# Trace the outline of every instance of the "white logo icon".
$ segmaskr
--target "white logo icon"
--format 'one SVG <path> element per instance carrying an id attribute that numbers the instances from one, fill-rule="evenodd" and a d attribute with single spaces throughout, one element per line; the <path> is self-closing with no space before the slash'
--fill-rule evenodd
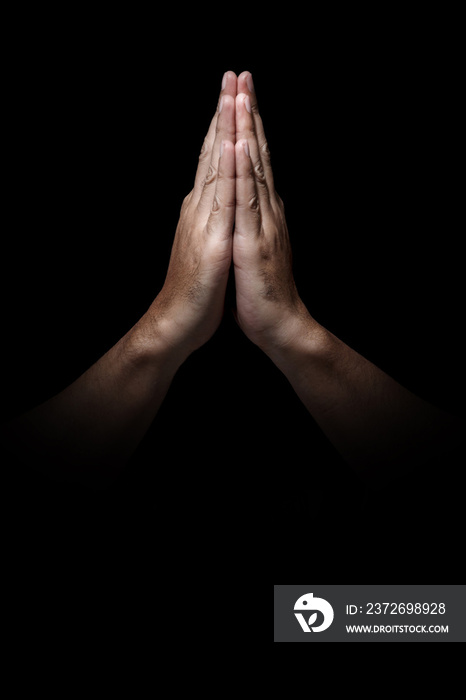
<path id="1" fill-rule="evenodd" d="M 329 628 L 333 621 L 334 617 L 334 612 L 332 606 L 325 600 L 321 598 L 314 598 L 311 592 L 300 597 L 294 606 L 294 610 L 311 611 L 319 611 L 324 614 L 324 619 L 321 625 L 316 627 L 313 626 L 317 619 L 317 612 L 313 612 L 310 616 L 307 622 L 302 614 L 295 612 L 295 616 L 304 632 L 321 632 Z"/>

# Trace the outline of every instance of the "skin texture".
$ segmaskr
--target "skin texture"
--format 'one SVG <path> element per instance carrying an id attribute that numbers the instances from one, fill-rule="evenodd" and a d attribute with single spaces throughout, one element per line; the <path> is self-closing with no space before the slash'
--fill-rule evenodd
<path id="1" fill-rule="evenodd" d="M 289 342 L 295 319 L 310 318 L 298 294 L 292 271 L 292 255 L 283 202 L 275 190 L 269 151 L 255 93 L 251 73 L 242 73 L 238 81 L 238 93 L 236 100 L 236 212 L 233 254 L 237 295 L 237 316 L 240 327 L 251 340 L 263 349 Z"/>
<path id="2" fill-rule="evenodd" d="M 223 78 L 217 109 L 204 142 L 193 189 L 184 200 L 164 286 L 140 321 L 102 358 L 64 391 L 2 429 L 3 444 L 20 457 L 33 462 L 38 454 L 45 458 L 50 468 L 59 474 L 71 472 L 89 484 L 112 476 L 136 448 L 159 409 L 176 371 L 190 354 L 210 339 L 221 322 L 228 276 L 233 264 L 236 285 L 237 321 L 243 332 L 272 359 L 289 381 L 314 419 L 346 460 L 371 479 L 395 468 L 425 460 L 464 435 L 464 424 L 419 399 L 326 330 L 314 320 L 300 298 L 293 275 L 291 248 L 282 200 L 275 190 L 270 157 L 251 73 L 245 72 L 238 77 L 229 70 Z"/>
<path id="3" fill-rule="evenodd" d="M 385 478 L 388 472 L 424 461 L 439 453 L 464 435 L 464 423 L 419 399 L 316 322 L 307 310 L 299 296 L 293 276 L 291 249 L 282 201 L 275 190 L 269 152 L 251 74 L 246 72 L 239 75 L 236 103 L 236 216 L 233 246 L 239 324 L 248 337 L 266 352 L 288 379 L 310 413 L 343 457 L 368 479 L 374 481 Z"/>
<path id="4" fill-rule="evenodd" d="M 39 461 L 47 471 L 55 476 L 75 479 L 99 488 L 115 475 L 135 450 L 153 420 L 180 365 L 196 349 L 209 339 L 220 323 L 232 253 L 232 238 L 235 209 L 235 104 L 237 77 L 229 71 L 224 77 L 219 101 L 201 152 L 193 190 L 184 200 L 177 228 L 165 283 L 147 312 L 125 336 L 79 378 L 59 394 L 2 428 L 1 437 L 4 446 L 20 459 L 34 465 Z"/>
<path id="5" fill-rule="evenodd" d="M 222 318 L 225 293 L 232 256 L 232 238 L 235 209 L 235 103 L 237 80 L 234 73 L 228 72 L 225 76 L 217 108 L 201 150 L 198 168 L 193 189 L 184 199 L 174 241 L 166 279 L 163 288 L 140 325 L 143 334 L 150 346 L 154 328 L 161 333 L 173 352 L 185 357 L 205 343 L 213 335 Z"/>

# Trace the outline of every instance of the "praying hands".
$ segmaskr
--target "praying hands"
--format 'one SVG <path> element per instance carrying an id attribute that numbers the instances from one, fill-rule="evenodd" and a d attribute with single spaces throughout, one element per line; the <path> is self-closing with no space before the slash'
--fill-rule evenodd
<path id="1" fill-rule="evenodd" d="M 153 420 L 181 363 L 212 337 L 222 321 L 228 276 L 233 267 L 236 293 L 236 317 L 239 327 L 282 371 L 314 419 L 347 462 L 364 474 L 423 460 L 435 450 L 459 436 L 463 427 L 457 419 L 419 399 L 316 322 L 301 299 L 293 275 L 291 248 L 283 202 L 275 190 L 271 160 L 252 76 L 248 71 L 237 77 L 231 70 L 224 75 L 217 107 L 205 138 L 192 191 L 184 198 L 164 285 L 145 314 L 116 345 L 65 390 L 2 428 L 4 444 L 26 462 L 40 454 L 55 472 L 69 472 L 91 483 L 95 477 L 111 477 L 131 456 Z M 306 222 L 306 235 L 312 235 L 312 222 Z"/>

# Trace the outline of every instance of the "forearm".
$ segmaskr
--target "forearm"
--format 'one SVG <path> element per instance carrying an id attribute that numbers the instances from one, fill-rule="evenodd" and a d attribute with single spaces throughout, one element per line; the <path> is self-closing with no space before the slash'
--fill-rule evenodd
<path id="1" fill-rule="evenodd" d="M 293 324 L 289 342 L 269 350 L 269 355 L 286 376 L 304 404 L 326 435 L 346 460 L 358 468 L 403 466 L 426 460 L 440 452 L 461 436 L 462 422 L 417 397 L 373 364 L 333 335 L 309 317 Z"/>
<path id="2" fill-rule="evenodd" d="M 162 289 L 143 318 L 101 359 L 64 391 L 4 428 L 1 433 L 7 446 L 24 459 L 34 461 L 41 457 L 41 463 L 63 474 L 74 472 L 87 478 L 99 472 L 111 474 L 127 460 L 137 446 L 158 411 L 176 371 L 189 354 L 203 345 L 217 329 L 223 315 L 224 299 L 231 261 L 235 187 L 235 158 L 233 141 L 235 136 L 234 109 L 236 90 L 236 75 L 229 71 L 224 77 L 218 106 L 205 139 L 193 189 L 184 200 L 173 244 L 166 278 Z"/>
<path id="3" fill-rule="evenodd" d="M 167 345 L 161 328 L 149 311 L 121 340 L 71 385 L 44 403 L 4 427 L 2 436 L 7 448 L 26 462 L 39 465 L 52 473 L 66 477 L 71 475 L 89 482 L 112 476 L 121 468 L 136 448 L 155 416 L 165 396 L 173 377 L 185 356 L 181 348 L 172 348 Z"/>

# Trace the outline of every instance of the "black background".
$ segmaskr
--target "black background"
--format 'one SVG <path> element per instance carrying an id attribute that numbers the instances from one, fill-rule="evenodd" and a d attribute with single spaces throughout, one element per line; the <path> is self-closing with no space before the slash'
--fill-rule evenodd
<path id="1" fill-rule="evenodd" d="M 464 388 L 462 216 L 460 211 L 458 50 L 452 19 L 435 17 L 391 18 L 319 18 L 291 36 L 284 28 L 271 28 L 260 41 L 242 20 L 233 36 L 207 32 L 188 43 L 181 31 L 144 18 L 29 17 L 11 23 L 13 42 L 6 65 L 10 79 L 5 140 L 9 151 L 2 264 L 3 359 L 2 372 L 4 421 L 41 402 L 69 384 L 111 347 L 144 313 L 163 284 L 182 199 L 192 188 L 198 154 L 217 102 L 223 71 L 252 71 L 272 155 L 277 189 L 285 203 L 298 290 L 315 319 L 421 397 L 456 413 L 462 413 Z M 242 335 L 231 313 L 234 295 L 230 287 L 224 321 L 215 336 L 182 366 L 152 427 L 122 476 L 107 490 L 95 493 L 79 485 L 51 481 L 38 470 L 6 460 L 4 497 L 10 510 L 9 538 L 14 558 L 36 581 L 55 576 L 49 592 L 67 591 L 72 582 L 81 590 L 74 607 L 87 596 L 105 605 L 108 581 L 133 581 L 132 605 L 146 605 L 156 579 L 229 577 L 233 582 L 293 578 L 293 574 L 315 570 L 337 574 L 408 574 L 421 579 L 439 568 L 456 581 L 462 500 L 458 487 L 465 454 L 451 451 L 443 460 L 393 477 L 379 492 L 371 492 L 357 480 L 313 422 L 287 382 L 269 360 Z M 27 587 L 28 575 L 20 575 L 18 585 Z"/>

